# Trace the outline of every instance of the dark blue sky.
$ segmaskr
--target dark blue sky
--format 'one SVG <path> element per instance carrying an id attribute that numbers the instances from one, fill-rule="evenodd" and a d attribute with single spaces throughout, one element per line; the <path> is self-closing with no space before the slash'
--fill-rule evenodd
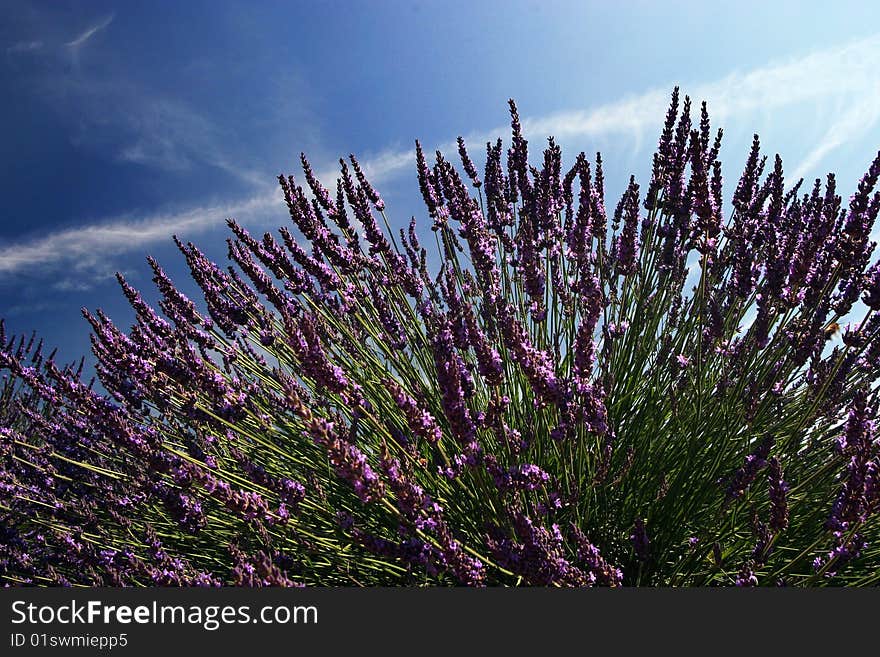
<path id="1" fill-rule="evenodd" d="M 666 96 L 675 84 L 708 103 L 726 132 L 726 180 L 736 180 L 753 132 L 760 132 L 768 150 L 781 152 L 789 172 L 812 177 L 834 169 L 849 191 L 880 145 L 880 11 L 872 3 L 746 2 L 354 2 L 4 2 L 0 3 L 0 169 L 0 313 L 14 333 L 35 329 L 71 360 L 88 349 L 88 327 L 79 317 L 80 306 L 102 307 L 125 324 L 129 316 L 111 274 L 118 270 L 149 292 L 149 274 L 142 256 L 153 254 L 187 287 L 169 236 L 176 232 L 223 259 L 226 216 L 233 215 L 257 231 L 284 224 L 285 211 L 274 195 L 274 176 L 295 170 L 299 151 L 307 151 L 319 171 L 328 171 L 337 157 L 354 151 L 368 165 L 398 224 L 424 215 L 417 198 L 410 145 L 417 136 L 430 148 L 448 145 L 458 133 L 472 138 L 475 152 L 487 138 L 504 135 L 507 97 L 516 98 L 534 144 L 554 133 L 570 158 L 579 150 L 604 151 L 611 194 L 633 173 L 645 179 Z"/>

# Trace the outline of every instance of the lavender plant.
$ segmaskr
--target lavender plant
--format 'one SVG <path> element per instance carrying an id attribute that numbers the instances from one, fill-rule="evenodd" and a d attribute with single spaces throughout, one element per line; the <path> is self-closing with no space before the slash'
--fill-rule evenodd
<path id="1" fill-rule="evenodd" d="M 787 188 L 779 156 L 768 165 L 757 136 L 725 213 L 719 130 L 713 135 L 705 102 L 698 118 L 674 90 L 645 193 L 633 178 L 609 213 L 601 159 L 579 154 L 568 170 L 552 137 L 535 167 L 512 100 L 512 144 L 487 143 L 485 169 L 480 173 L 459 138 L 460 171 L 439 151 L 431 162 L 416 141 L 416 172 L 433 231 L 390 230 L 383 201 L 354 157 L 342 161 L 335 191 L 326 189 L 302 156 L 303 178 L 278 177 L 293 225 L 258 238 L 230 220 L 229 268 L 212 263 L 195 245 L 175 240 L 205 301 L 185 297 L 155 260 L 148 259 L 161 300 L 155 310 L 120 276 L 137 321 L 126 333 L 101 312 L 87 312 L 103 395 L 32 346 L 0 335 L 0 365 L 7 373 L 0 405 L 1 577 L 9 584 L 242 585 L 869 585 L 880 579 L 880 450 L 875 427 L 880 349 L 880 263 L 871 264 L 871 231 L 880 206 L 880 154 L 844 208 L 832 174 L 802 191 L 802 180 Z"/>

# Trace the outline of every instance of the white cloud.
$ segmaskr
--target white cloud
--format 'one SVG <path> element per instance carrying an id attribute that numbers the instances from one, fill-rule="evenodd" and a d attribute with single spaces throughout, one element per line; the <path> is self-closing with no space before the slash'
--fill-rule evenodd
<path id="1" fill-rule="evenodd" d="M 831 99 L 852 104 L 834 124 L 825 139 L 798 169 L 802 174 L 817 164 L 825 154 L 837 146 L 857 138 L 880 118 L 880 71 L 876 64 L 880 59 L 880 34 L 872 37 L 745 72 L 735 72 L 719 80 L 681 90 L 697 101 L 706 100 L 715 125 L 722 125 L 731 118 L 759 111 L 771 112 L 787 106 L 826 102 Z M 523 133 L 530 139 L 542 139 L 550 134 L 560 140 L 623 134 L 635 140 L 641 140 L 648 131 L 657 132 L 662 126 L 662 119 L 668 106 L 671 88 L 659 88 L 591 109 L 561 112 L 546 116 L 522 119 Z M 385 152 L 378 157 L 380 177 L 389 177 L 402 169 L 412 166 L 414 159 L 411 151 Z M 468 143 L 481 145 L 509 132 L 506 125 L 467 137 Z M 456 147 L 453 141 L 439 147 L 444 152 L 452 152 Z"/>
<path id="2" fill-rule="evenodd" d="M 846 107 L 840 109 L 839 114 L 819 142 L 808 154 L 800 164 L 791 177 L 795 180 L 815 171 L 819 165 L 830 152 L 848 142 L 855 140 L 869 131 L 877 122 L 880 117 L 880 83 L 872 86 L 867 86 L 864 90 L 863 98 L 851 103 Z"/>
<path id="3" fill-rule="evenodd" d="M 44 45 L 43 41 L 37 40 L 31 41 L 23 41 L 17 42 L 7 47 L 7 53 L 12 53 L 17 54 L 33 52 L 41 49 Z"/>
<path id="4" fill-rule="evenodd" d="M 809 171 L 832 149 L 861 135 L 880 118 L 880 73 L 875 64 L 880 58 L 880 35 L 749 71 L 733 73 L 719 80 L 683 90 L 696 99 L 707 99 L 716 124 L 752 112 L 770 112 L 792 105 L 826 102 L 830 98 L 849 103 L 798 169 L 800 175 Z M 282 206 L 276 194 L 262 191 L 247 199 L 227 206 L 201 207 L 175 214 L 165 214 L 136 220 L 118 219 L 52 233 L 48 236 L 0 248 L 0 276 L 49 265 L 74 264 L 79 266 L 100 254 L 102 260 L 125 252 L 140 251 L 149 244 L 167 239 L 173 232 L 192 234 L 222 225 L 224 217 L 233 215 L 242 219 Z M 558 140 L 624 134 L 640 140 L 647 131 L 658 131 L 668 100 L 669 88 L 651 90 L 600 107 L 523 119 L 524 132 L 532 138 L 553 134 Z M 388 180 L 404 170 L 411 170 L 414 162 L 413 150 L 389 150 L 362 161 L 363 167 L 374 182 Z M 124 159 L 183 167 L 188 156 L 165 148 L 161 139 L 151 143 L 137 141 L 119 154 Z M 165 105 L 139 123 L 144 133 L 152 134 L 150 125 L 162 125 L 169 115 L 181 126 L 199 126 L 187 115 Z M 507 131 L 507 126 L 468 136 L 469 144 L 481 144 Z M 71 43 L 83 43 L 110 20 L 87 31 Z M 328 170 L 319 177 L 330 185 L 336 174 Z M 442 144 L 441 150 L 453 152 L 455 143 Z M 172 140 L 189 130 L 176 131 L 166 137 Z M 224 166 L 220 153 L 215 157 L 218 166 Z M 210 139 L 199 139 L 195 142 L 210 143 Z"/>
<path id="5" fill-rule="evenodd" d="M 234 152 L 241 148 L 240 138 L 233 132 L 222 128 L 185 102 L 165 96 L 121 78 L 97 79 L 88 75 L 53 77 L 45 83 L 46 96 L 56 108 L 64 108 L 63 120 L 73 124 L 71 141 L 75 146 L 107 154 L 118 161 L 174 172 L 188 171 L 203 165 L 214 167 L 251 185 L 258 186 L 265 182 L 265 177 L 235 156 Z"/>
<path id="6" fill-rule="evenodd" d="M 267 190 L 248 199 L 235 203 L 194 208 L 184 212 L 163 214 L 136 219 L 124 218 L 59 231 L 44 237 L 0 247 L 0 275 L 11 274 L 33 268 L 51 269 L 61 267 L 81 271 L 110 266 L 107 262 L 109 256 L 141 250 L 149 245 L 169 240 L 172 234 L 187 236 L 225 225 L 225 218 L 234 216 L 243 220 L 258 218 L 269 210 L 282 207 L 280 195 Z"/>
<path id="7" fill-rule="evenodd" d="M 60 304 L 56 302 L 36 301 L 31 303 L 22 303 L 12 305 L 4 309 L 4 318 L 10 318 L 22 315 L 48 311 L 57 309 Z"/>
<path id="8" fill-rule="evenodd" d="M 117 156 L 119 160 L 172 171 L 191 170 L 193 163 L 205 163 L 249 183 L 260 185 L 266 180 L 257 172 L 230 160 L 225 148 L 231 137 L 209 120 L 182 103 L 167 99 L 154 98 L 137 89 L 116 85 L 115 89 L 107 91 L 118 100 L 116 111 L 100 113 L 94 108 L 95 93 L 84 92 L 90 97 L 88 104 L 90 116 L 98 117 L 89 129 L 99 131 L 109 128 L 123 132 L 128 143 L 119 150 Z"/>
<path id="9" fill-rule="evenodd" d="M 80 51 L 99 33 L 107 28 L 115 18 L 111 13 L 90 26 L 73 39 L 64 43 L 59 53 L 59 40 L 47 39 L 45 62 L 49 72 L 37 79 L 43 98 L 52 108 L 61 112 L 62 120 L 73 126 L 71 140 L 75 146 L 92 148 L 121 161 L 174 172 L 186 171 L 205 163 L 257 187 L 266 179 L 232 155 L 230 145 L 236 143 L 236 135 L 221 129 L 212 121 L 183 101 L 137 84 L 132 79 L 108 74 L 100 68 L 80 66 Z M 43 41 L 21 41 L 7 48 L 9 52 L 27 52 L 45 48 Z M 63 65 L 60 71 L 51 56 L 59 54 Z M 107 57 L 106 53 L 95 53 L 95 57 Z"/>
<path id="10" fill-rule="evenodd" d="M 68 41 L 65 45 L 72 49 L 77 49 L 85 44 L 96 34 L 110 25 L 114 18 L 114 14 L 110 14 L 85 30 L 75 38 L 69 42 Z"/>

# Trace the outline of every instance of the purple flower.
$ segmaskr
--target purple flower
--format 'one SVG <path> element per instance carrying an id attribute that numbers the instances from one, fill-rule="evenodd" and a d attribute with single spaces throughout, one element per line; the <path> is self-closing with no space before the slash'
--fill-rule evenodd
<path id="1" fill-rule="evenodd" d="M 787 499 L 787 494 L 789 487 L 783 478 L 783 473 L 779 462 L 776 457 L 771 457 L 768 461 L 768 479 L 769 483 L 771 507 L 770 512 L 770 527 L 777 532 L 785 530 L 788 526 L 789 520 L 789 513 Z"/>
<path id="2" fill-rule="evenodd" d="M 646 522 L 643 518 L 637 518 L 634 524 L 632 533 L 630 539 L 637 559 L 641 562 L 647 562 L 650 551 L 650 542 L 647 531 Z"/>
<path id="3" fill-rule="evenodd" d="M 767 465 L 767 459 L 774 442 L 772 436 L 767 436 L 755 447 L 754 451 L 747 456 L 743 465 L 735 471 L 729 480 L 725 496 L 725 505 L 743 496 L 757 477 L 758 473 Z"/>
<path id="4" fill-rule="evenodd" d="M 389 391 L 398 407 L 404 414 L 409 428 L 415 435 L 424 439 L 432 444 L 436 444 L 442 437 L 442 431 L 436 420 L 428 411 L 421 408 L 415 399 L 411 396 L 398 384 L 392 380 L 386 378 L 382 383 Z"/>
<path id="5" fill-rule="evenodd" d="M 572 563 L 565 553 L 563 536 L 558 525 L 552 525 L 549 529 L 536 523 L 523 513 L 515 512 L 512 519 L 514 528 L 515 537 L 511 538 L 498 531 L 491 532 L 488 543 L 494 557 L 503 565 L 524 578 L 526 582 L 534 585 L 591 586 L 597 582 L 596 574 L 583 569 Z"/>
<path id="6" fill-rule="evenodd" d="M 552 360 L 547 353 L 534 347 L 531 343 L 525 329 L 520 321 L 509 306 L 503 305 L 498 311 L 500 330 L 506 347 L 510 350 L 512 358 L 519 364 L 529 381 L 536 396 L 536 403 L 543 405 L 550 403 L 558 403 L 561 398 L 561 390 Z"/>
<path id="7" fill-rule="evenodd" d="M 880 309 L 880 260 L 871 267 L 865 275 L 864 295 L 862 298 L 866 306 L 874 310 Z"/>
<path id="8" fill-rule="evenodd" d="M 385 208 L 385 204 L 380 196 L 368 181 L 357 160 L 352 153 L 349 157 L 358 182 L 363 189 L 366 195 L 379 212 L 383 212 Z"/>
<path id="9" fill-rule="evenodd" d="M 626 276 L 636 272 L 638 251 L 637 244 L 637 229 L 639 221 L 639 187 L 635 182 L 635 178 L 631 177 L 629 185 L 621 202 L 621 210 L 623 214 L 623 228 L 618 241 L 616 250 L 617 260 L 616 266 L 618 274 Z"/>
<path id="10" fill-rule="evenodd" d="M 467 152 L 464 140 L 460 135 L 457 139 L 458 149 L 461 160 L 466 173 L 471 180 L 474 187 L 477 188 L 481 187 L 482 183 L 479 178 L 476 168 L 473 163 Z"/>
<path id="11" fill-rule="evenodd" d="M 826 523 L 827 528 L 840 533 L 866 521 L 878 508 L 880 500 L 880 486 L 878 486 L 878 475 L 880 468 L 877 452 L 874 421 L 869 419 L 876 411 L 868 405 L 866 391 L 858 391 L 852 401 L 844 433 L 838 441 L 839 450 L 845 455 L 849 457 L 844 482 L 833 504 L 830 516 Z"/>
<path id="12" fill-rule="evenodd" d="M 747 562 L 740 571 L 737 576 L 735 583 L 737 587 L 754 587 L 758 586 L 758 580 L 753 568 L 753 564 Z"/>
<path id="13" fill-rule="evenodd" d="M 550 480 L 550 475 L 537 465 L 531 464 L 516 465 L 506 469 L 500 468 L 495 459 L 489 455 L 486 459 L 486 465 L 498 488 L 505 491 L 533 491 L 545 487 Z"/>

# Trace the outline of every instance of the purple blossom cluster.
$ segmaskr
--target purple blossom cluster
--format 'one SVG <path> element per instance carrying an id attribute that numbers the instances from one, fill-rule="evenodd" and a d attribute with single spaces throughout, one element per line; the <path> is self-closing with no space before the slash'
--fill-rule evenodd
<path id="1" fill-rule="evenodd" d="M 768 436 L 763 439 L 751 453 L 746 456 L 744 464 L 733 473 L 727 486 L 725 495 L 728 502 L 743 496 L 756 479 L 760 471 L 766 467 L 769 454 L 774 442 L 773 438 Z"/>
<path id="2" fill-rule="evenodd" d="M 870 239 L 880 206 L 880 155 L 844 205 L 833 174 L 810 185 L 786 180 L 781 157 L 767 158 L 756 135 L 726 213 L 720 157 L 722 130 L 712 131 L 706 102 L 697 110 L 674 90 L 645 189 L 631 176 L 618 201 L 607 200 L 602 155 L 566 158 L 552 136 L 533 165 L 517 107 L 510 102 L 511 138 L 471 152 L 459 137 L 456 163 L 415 144 L 415 171 L 433 234 L 420 234 L 417 218 L 393 235 L 385 202 L 354 155 L 340 161 L 335 189 L 325 187 L 303 154 L 302 177 L 277 177 L 291 224 L 258 237 L 229 219 L 228 267 L 218 266 L 193 244 L 174 237 L 201 299 L 186 296 L 154 258 L 147 259 L 159 298 L 154 305 L 121 274 L 117 279 L 136 319 L 125 331 L 101 310 L 86 310 L 97 379 L 85 384 L 85 361 L 61 367 L 36 338 L 0 335 L 0 580 L 9 585 L 258 586 L 417 584 L 585 586 L 801 583 L 871 583 L 880 555 L 880 456 L 875 427 L 880 373 L 880 274 Z"/>

